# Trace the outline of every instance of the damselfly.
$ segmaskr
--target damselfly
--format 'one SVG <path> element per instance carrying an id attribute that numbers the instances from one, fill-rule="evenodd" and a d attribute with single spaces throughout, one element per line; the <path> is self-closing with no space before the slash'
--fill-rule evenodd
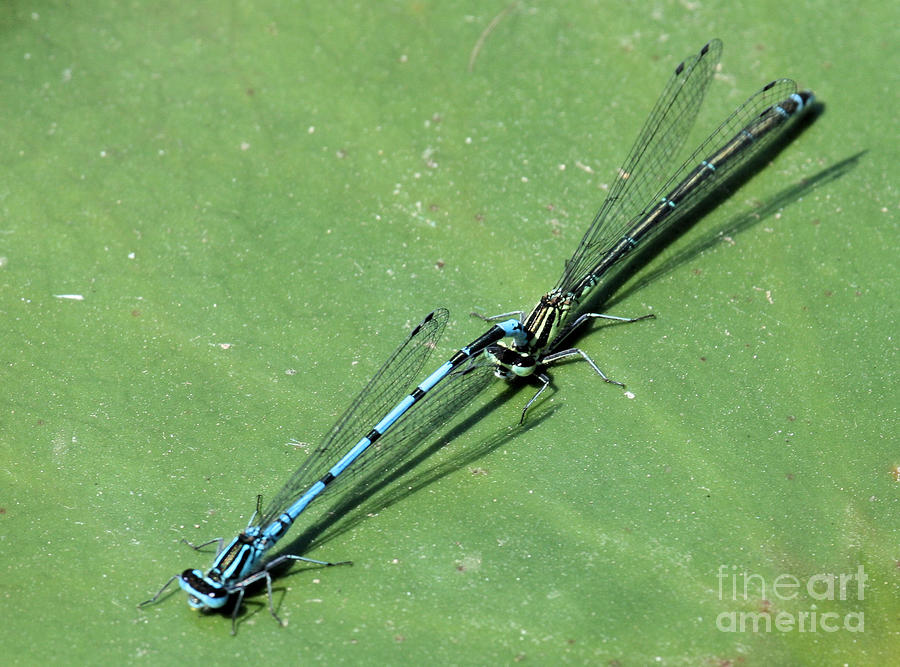
<path id="1" fill-rule="evenodd" d="M 413 413 L 406 414 L 409 406 L 423 397 L 427 390 L 421 386 L 413 388 L 413 384 L 436 345 L 449 317 L 447 309 L 438 309 L 430 314 L 415 328 L 353 401 L 324 439 L 304 460 L 300 467 L 261 512 L 258 497 L 257 509 L 244 531 L 227 544 L 220 538 L 193 547 L 198 549 L 211 544 L 217 544 L 217 555 L 207 573 L 191 568 L 171 578 L 155 595 L 140 606 L 154 603 L 175 580 L 188 595 L 188 605 L 197 610 L 223 609 L 229 602 L 235 604 L 232 616 L 232 635 L 236 628 L 236 618 L 247 587 L 264 580 L 267 587 L 270 612 L 280 622 L 272 603 L 271 572 L 288 561 L 301 561 L 324 566 L 347 564 L 326 562 L 292 554 L 283 554 L 266 561 L 266 556 L 311 502 L 349 476 L 359 480 L 360 473 L 380 462 L 385 473 L 392 470 L 407 446 L 411 448 L 455 413 L 484 386 L 483 375 L 464 368 L 454 370 L 444 385 L 433 390 Z"/>
<path id="2" fill-rule="evenodd" d="M 498 377 L 509 380 L 530 376 L 537 379 L 541 387 L 523 408 L 520 424 L 529 408 L 551 382 L 542 368 L 556 361 L 575 356 L 581 356 L 605 382 L 625 386 L 607 377 L 583 350 L 563 347 L 566 338 L 581 325 L 592 319 L 632 322 L 653 317 L 652 313 L 634 319 L 577 310 L 598 285 L 611 277 L 635 248 L 642 246 L 698 209 L 711 194 L 767 150 L 814 100 L 811 91 L 798 92 L 795 82 L 785 78 L 769 82 L 728 117 L 684 162 L 676 160 L 698 113 L 707 88 L 715 72 L 722 50 L 722 42 L 713 39 L 696 54 L 678 65 L 649 116 L 607 196 L 555 287 L 544 295 L 526 318 L 523 310 L 482 319 L 502 321 L 455 354 L 423 383 L 423 387 L 435 386 L 455 370 L 476 364 L 490 364 Z"/>

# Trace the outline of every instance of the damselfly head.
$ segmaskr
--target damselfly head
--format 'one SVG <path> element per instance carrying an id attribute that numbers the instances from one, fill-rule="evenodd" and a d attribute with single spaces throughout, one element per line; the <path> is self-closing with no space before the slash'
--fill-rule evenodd
<path id="1" fill-rule="evenodd" d="M 526 377 L 533 374 L 537 365 L 535 358 L 527 352 L 521 352 L 500 342 L 489 346 L 485 349 L 485 354 L 495 366 L 495 376 L 507 380 L 511 380 L 517 377 Z"/>
<path id="2" fill-rule="evenodd" d="M 184 570 L 178 579 L 179 586 L 188 594 L 188 604 L 192 609 L 201 610 L 222 608 L 228 601 L 230 595 L 227 589 L 220 582 L 214 581 L 197 569 Z"/>

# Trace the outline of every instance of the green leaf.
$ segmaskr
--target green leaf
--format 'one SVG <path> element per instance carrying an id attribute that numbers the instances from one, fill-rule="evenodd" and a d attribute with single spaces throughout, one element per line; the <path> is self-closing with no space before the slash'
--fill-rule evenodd
<path id="1" fill-rule="evenodd" d="M 0 428 L 0 544 L 4 565 L 2 654 L 14 663 L 330 663 L 821 664 L 886 664 L 896 652 L 898 604 L 896 392 L 897 154 L 889 81 L 900 64 L 886 28 L 898 22 L 894 5 L 735 3 L 478 2 L 291 3 L 266 0 L 250 3 L 6 3 L 1 9 L 0 307 L 5 408 Z M 234 535 L 247 524 L 259 492 L 269 498 L 303 459 L 289 439 L 316 443 L 413 324 L 439 305 L 454 313 L 436 358 L 448 355 L 484 329 L 469 313 L 527 309 L 553 284 L 592 216 L 673 65 L 716 35 L 725 41 L 722 72 L 712 85 L 700 125 L 705 132 L 769 79 L 789 75 L 815 91 L 824 109 L 769 165 L 645 266 L 605 306 L 614 315 L 657 314 L 658 320 L 586 330 L 576 342 L 631 394 L 599 382 L 584 363 L 553 367 L 554 390 L 516 426 L 532 388 L 495 385 L 460 420 L 422 447 L 437 450 L 314 536 L 297 529 L 312 558 L 355 561 L 353 568 L 294 569 L 276 580 L 275 603 L 289 627 L 281 628 L 268 615 L 264 591 L 249 598 L 234 640 L 227 616 L 191 614 L 180 591 L 141 611 L 136 608 L 177 572 L 212 560 L 180 543 Z M 742 613 L 759 622 L 794 619 L 794 627 L 725 632 Z M 819 612 L 817 631 L 797 625 Z"/>

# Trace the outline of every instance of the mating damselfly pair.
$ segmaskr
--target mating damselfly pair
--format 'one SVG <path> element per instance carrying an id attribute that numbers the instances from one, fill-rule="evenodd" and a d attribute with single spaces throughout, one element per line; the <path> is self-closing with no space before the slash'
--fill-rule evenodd
<path id="1" fill-rule="evenodd" d="M 508 380 L 524 377 L 534 378 L 540 387 L 524 408 L 520 419 L 551 382 L 544 369 L 558 360 L 580 355 L 604 381 L 622 385 L 606 376 L 583 350 L 562 345 L 568 336 L 585 322 L 596 318 L 630 323 L 653 316 L 627 318 L 593 312 L 579 312 L 579 306 L 638 248 L 695 211 L 710 194 L 773 145 L 791 123 L 814 100 L 811 92 L 798 92 L 794 82 L 785 78 L 770 82 L 738 108 L 684 161 L 678 159 L 686 137 L 693 125 L 721 55 L 722 43 L 714 39 L 676 68 L 652 110 L 606 198 L 554 288 L 542 296 L 529 315 L 519 310 L 489 319 L 501 321 L 456 353 L 423 381 L 416 383 L 450 316 L 443 308 L 429 314 L 408 336 L 356 398 L 323 440 L 262 511 L 258 506 L 246 529 L 227 544 L 220 538 L 205 544 L 217 543 L 217 554 L 209 570 L 189 569 L 172 577 L 145 605 L 155 602 L 175 580 L 188 595 L 188 605 L 197 610 L 217 610 L 232 604 L 232 634 L 247 587 L 265 580 L 270 611 L 279 623 L 272 597 L 272 570 L 293 560 L 322 565 L 336 564 L 286 552 L 268 560 L 266 556 L 310 504 L 327 491 L 340 487 L 349 470 L 361 470 L 390 455 L 400 461 L 405 450 L 429 435 L 476 396 L 494 376 Z"/>

